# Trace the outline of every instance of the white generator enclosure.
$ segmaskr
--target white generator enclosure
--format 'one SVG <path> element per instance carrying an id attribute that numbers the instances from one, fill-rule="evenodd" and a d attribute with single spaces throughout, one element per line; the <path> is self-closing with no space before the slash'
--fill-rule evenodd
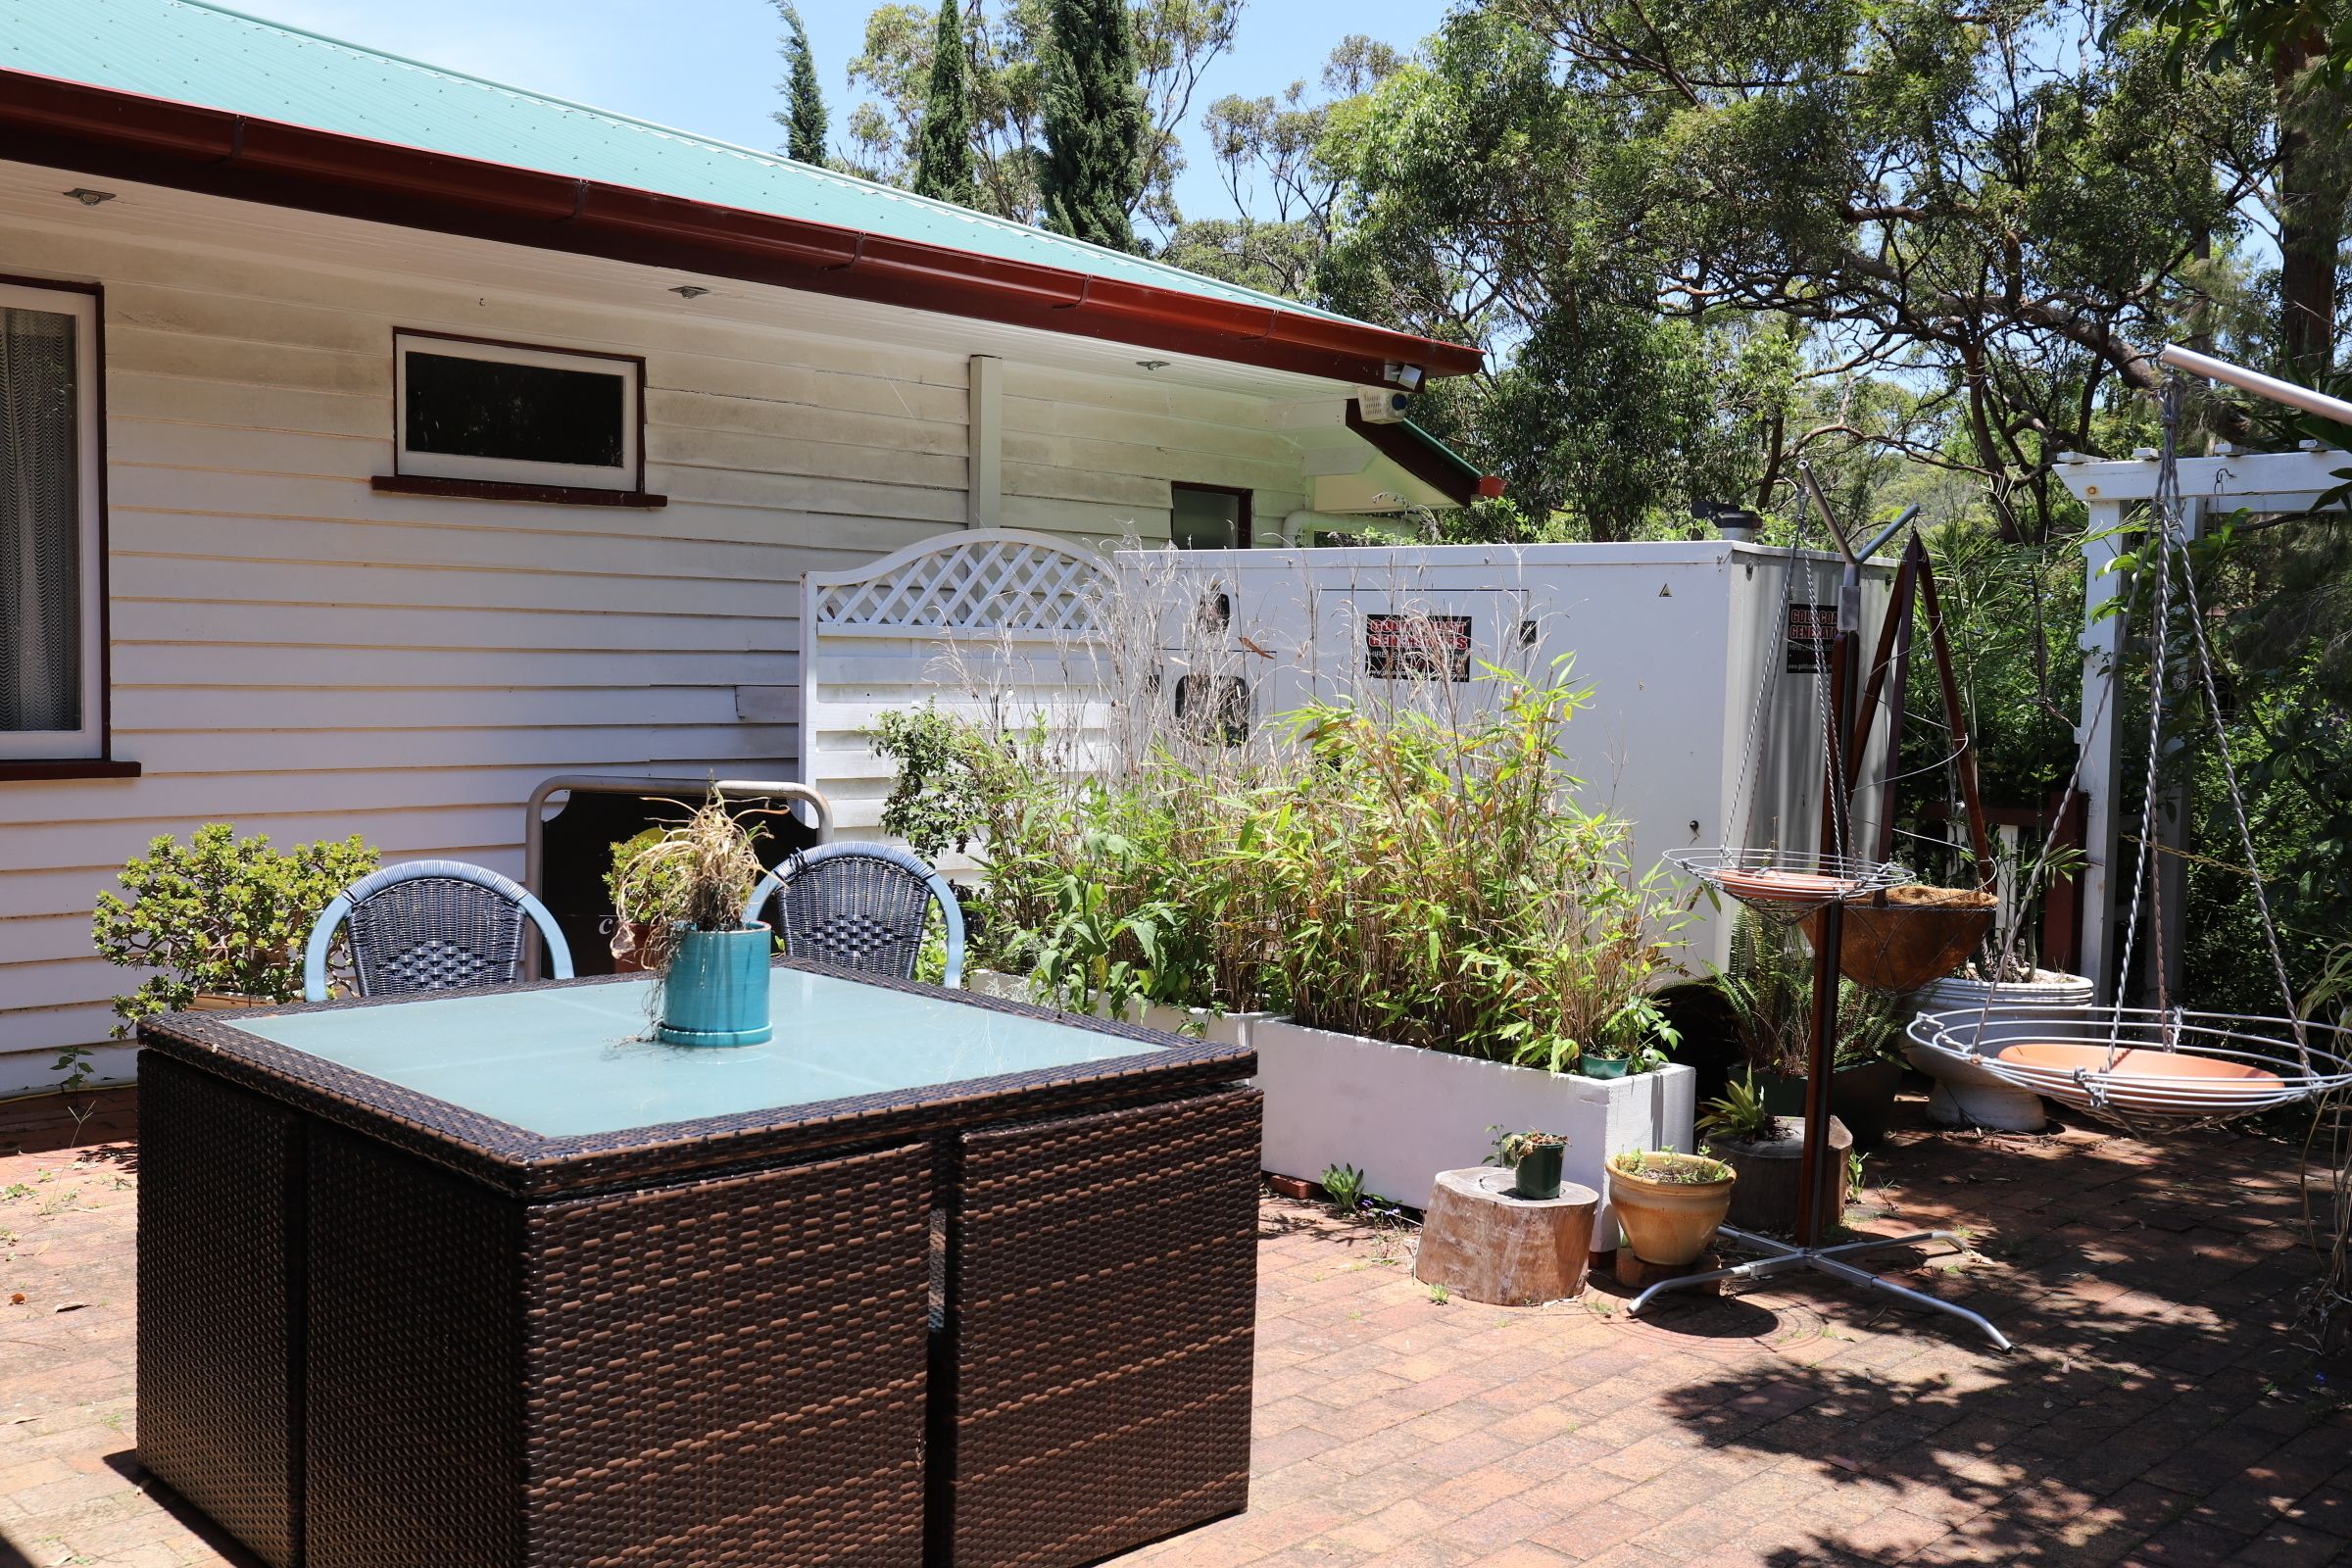
<path id="1" fill-rule="evenodd" d="M 1121 552 L 1120 577 L 1157 594 L 1163 677 L 1155 687 L 1173 724 L 1206 697 L 1217 704 L 1218 722 L 1268 723 L 1311 701 L 1401 707 L 1461 715 L 1500 699 L 1497 667 L 1547 680 L 1560 658 L 1591 702 L 1568 725 L 1565 745 L 1585 802 L 1630 820 L 1636 871 L 1655 866 L 1668 851 L 1697 846 L 1818 848 L 1828 729 L 1828 662 L 1842 568 L 1837 558 L 1715 540 L 1523 546 L 1395 546 L 1241 551 Z M 1882 713 L 1861 767 L 1847 842 L 1866 854 L 1875 850 L 1890 725 Z M 1867 662 L 1889 600 L 1891 568 L 1864 568 L 1861 656 Z M 1729 926 L 1701 902 L 1689 935 L 1690 967 L 1724 960 Z"/>

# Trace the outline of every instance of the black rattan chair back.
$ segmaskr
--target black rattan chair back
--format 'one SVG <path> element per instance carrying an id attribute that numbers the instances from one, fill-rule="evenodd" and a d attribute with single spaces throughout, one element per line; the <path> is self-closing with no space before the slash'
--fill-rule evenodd
<path id="1" fill-rule="evenodd" d="M 762 883 L 745 913 L 749 922 L 772 906 L 774 926 L 791 956 L 900 979 L 912 978 L 932 907 L 940 908 L 947 948 L 946 985 L 960 984 L 963 939 L 961 912 L 952 891 L 932 868 L 907 852 L 887 845 L 836 843 L 795 855 Z"/>
<path id="2" fill-rule="evenodd" d="M 356 882 L 323 912 L 313 933 L 306 964 L 306 995 L 313 1001 L 327 1000 L 327 954 L 337 924 L 343 925 L 359 995 L 374 997 L 511 984 L 523 978 L 525 923 L 536 924 L 548 946 L 548 973 L 555 978 L 571 977 L 569 955 L 551 916 L 525 890 L 502 875 L 462 861 L 420 861 L 390 867 Z"/>

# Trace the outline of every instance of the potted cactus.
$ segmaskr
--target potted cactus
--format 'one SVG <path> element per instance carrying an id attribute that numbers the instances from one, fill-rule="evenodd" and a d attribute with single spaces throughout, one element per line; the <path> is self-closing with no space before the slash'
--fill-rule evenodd
<path id="1" fill-rule="evenodd" d="M 1496 1162 L 1513 1168 L 1515 1197 L 1531 1200 L 1556 1200 L 1562 1183 L 1562 1163 L 1567 1141 L 1562 1135 L 1534 1130 L 1503 1134 L 1495 1141 Z"/>
<path id="2" fill-rule="evenodd" d="M 631 841 L 637 847 L 615 867 L 611 880 L 618 922 L 636 939 L 632 956 L 641 968 L 658 974 L 656 1038 L 675 1045 L 722 1047 L 761 1044 L 772 1038 L 768 966 L 773 945 L 769 926 L 741 919 L 746 905 L 764 871 L 756 847 L 761 832 L 742 826 L 722 796 L 715 794 L 682 823 Z"/>

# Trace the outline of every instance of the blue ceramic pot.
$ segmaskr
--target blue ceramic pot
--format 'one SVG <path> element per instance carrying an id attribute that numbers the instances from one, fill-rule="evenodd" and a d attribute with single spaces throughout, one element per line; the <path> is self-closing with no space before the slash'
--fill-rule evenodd
<path id="1" fill-rule="evenodd" d="M 1618 1079 L 1627 1075 L 1631 1064 L 1629 1058 L 1605 1058 L 1582 1054 L 1578 1058 L 1578 1068 L 1584 1076 L 1596 1079 Z"/>
<path id="2" fill-rule="evenodd" d="M 769 980 L 772 938 L 769 926 L 761 924 L 722 932 L 684 931 L 664 975 L 657 1038 L 667 1043 L 705 1048 L 763 1044 L 772 1038 Z"/>

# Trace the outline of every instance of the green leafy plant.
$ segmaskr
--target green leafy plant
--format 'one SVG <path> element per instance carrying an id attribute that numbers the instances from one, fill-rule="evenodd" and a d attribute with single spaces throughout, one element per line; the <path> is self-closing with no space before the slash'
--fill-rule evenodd
<path id="1" fill-rule="evenodd" d="M 887 711 L 878 717 L 869 736 L 877 754 L 895 763 L 892 787 L 883 805 L 879 825 L 885 833 L 904 839 L 917 856 L 935 861 L 951 850 L 962 854 L 1001 820 L 1008 805 L 1022 794 L 1021 759 L 969 722 L 940 709 L 934 700 L 917 709 Z"/>
<path id="2" fill-rule="evenodd" d="M 1363 1172 L 1350 1164 L 1342 1163 L 1328 1166 L 1321 1179 L 1321 1185 L 1328 1200 L 1334 1209 L 1343 1213 L 1354 1213 L 1365 1196 Z"/>
<path id="3" fill-rule="evenodd" d="M 1752 1070 L 1793 1078 L 1807 1075 L 1813 1023 L 1813 956 L 1808 943 L 1794 928 L 1741 910 L 1732 929 L 1729 966 L 1714 970 L 1713 982 L 1731 1013 L 1742 1053 Z M 1906 1019 L 1898 998 L 1841 980 L 1835 1066 L 1848 1066 L 1883 1058 L 1893 1049 Z"/>
<path id="4" fill-rule="evenodd" d="M 157 971 L 134 990 L 114 1000 L 116 1037 L 128 1037 L 142 1018 L 189 1006 L 199 994 L 231 995 L 280 1003 L 301 999 L 304 950 L 316 918 L 348 885 L 377 868 L 379 855 L 358 836 L 274 850 L 266 834 L 239 839 L 228 823 L 210 823 L 197 828 L 184 846 L 168 834 L 152 840 L 146 855 L 127 860 L 121 874 L 121 893 L 101 892 L 94 903 L 93 939 L 98 955 L 122 967 Z"/>
<path id="5" fill-rule="evenodd" d="M 617 861 L 608 880 L 618 917 L 640 928 L 639 960 L 650 970 L 664 971 L 684 931 L 722 932 L 743 929 L 743 908 L 765 870 L 757 848 L 765 830 L 744 825 L 721 794 L 714 792 L 703 806 L 692 808 L 683 822 L 638 835 L 626 859 Z"/>
<path id="6" fill-rule="evenodd" d="M 1723 1095 L 1707 1102 L 1696 1128 L 1702 1135 L 1719 1136 L 1734 1142 L 1754 1142 L 1769 1136 L 1774 1129 L 1775 1118 L 1766 1106 L 1751 1068 L 1729 1082 Z"/>
<path id="7" fill-rule="evenodd" d="M 1633 1053 L 1662 1027 L 1647 992 L 1670 964 L 1687 912 L 1654 872 L 1638 876 L 1628 864 L 1629 824 L 1579 805 L 1561 748 L 1562 730 L 1590 695 L 1569 682 L 1563 661 L 1544 680 L 1488 665 L 1483 707 L 1464 714 L 1312 706 L 1290 719 L 1303 757 L 1258 789 L 1233 856 L 1265 881 L 1278 919 L 1271 958 L 1294 1014 L 1303 1024 L 1562 1071 L 1584 1051 Z"/>

